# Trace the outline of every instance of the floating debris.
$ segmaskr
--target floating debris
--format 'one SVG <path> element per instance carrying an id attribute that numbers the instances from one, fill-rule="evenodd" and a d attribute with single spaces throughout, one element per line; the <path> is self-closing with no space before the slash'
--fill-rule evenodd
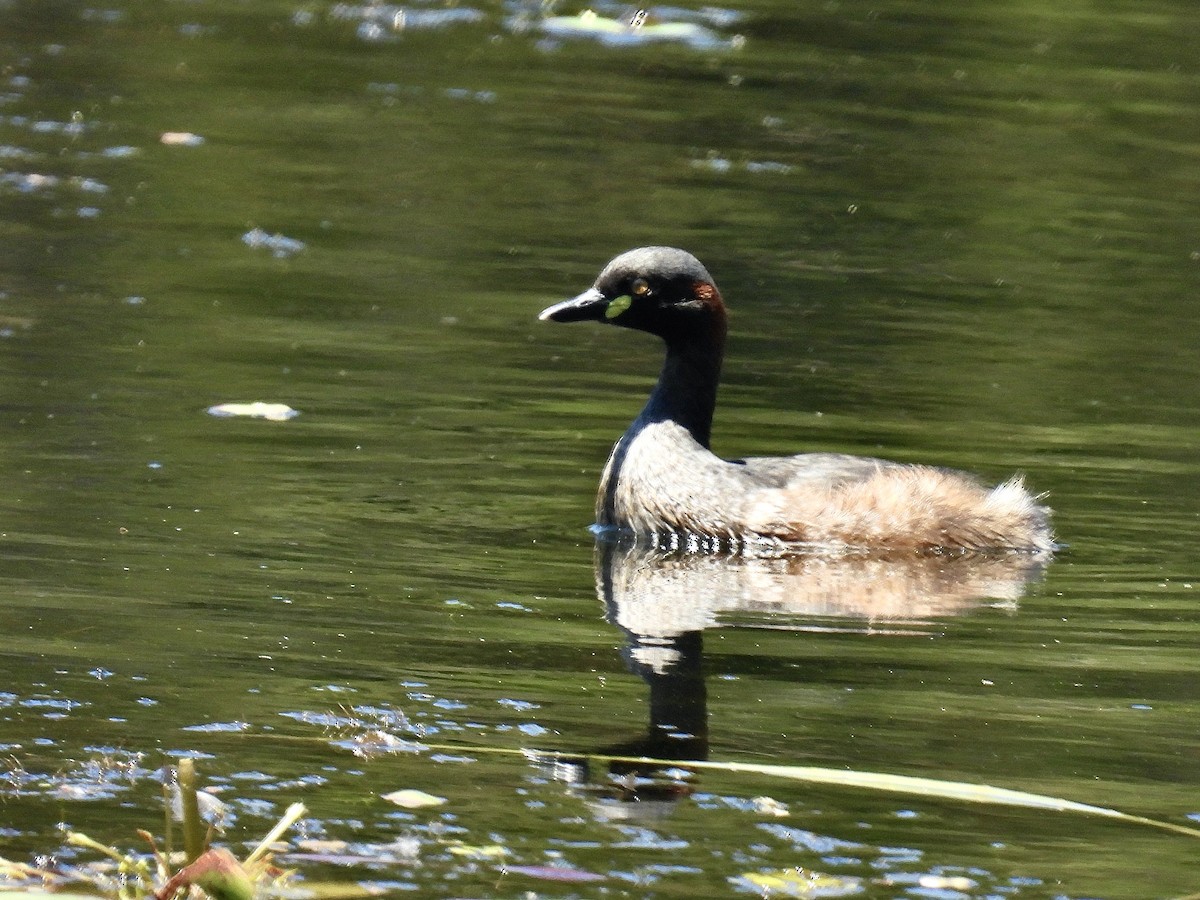
<path id="1" fill-rule="evenodd" d="M 383 799 L 403 808 L 410 809 L 415 809 L 441 805 L 447 802 L 446 798 L 433 795 L 414 789 L 403 789 L 383 795 Z"/>
<path id="2" fill-rule="evenodd" d="M 667 42 L 679 43 L 698 50 L 722 50 L 739 49 L 746 43 L 743 36 L 722 37 L 715 29 L 727 29 L 743 17 L 737 11 L 707 6 L 698 11 L 673 6 L 639 9 L 628 18 L 609 18 L 589 9 L 575 16 L 547 16 L 542 14 L 554 4 L 516 0 L 507 4 L 512 11 L 502 23 L 513 34 L 542 33 L 547 38 L 541 43 L 551 50 L 557 48 L 560 40 L 580 38 L 594 40 L 608 46 L 625 46 Z M 395 41 L 406 31 L 430 30 L 485 21 L 489 18 L 483 10 L 470 6 L 430 8 L 374 2 L 370 3 L 335 3 L 326 14 L 330 20 L 356 23 L 356 35 L 361 40 L 373 43 Z M 315 14 L 304 12 L 293 16 L 293 24 L 299 27 L 311 26 Z"/>
<path id="3" fill-rule="evenodd" d="M 789 815 L 789 810 L 787 805 L 773 798 L 766 796 L 761 796 L 751 799 L 755 812 L 762 814 L 778 817 L 785 817 Z"/>
<path id="4" fill-rule="evenodd" d="M 863 879 L 856 877 L 822 873 L 808 870 L 798 866 L 793 868 L 747 873 L 729 880 L 735 887 L 761 894 L 785 897 L 820 898 L 842 897 L 861 893 L 864 889 Z"/>
<path id="5" fill-rule="evenodd" d="M 551 16 L 539 20 L 520 15 L 512 17 L 505 23 L 510 30 L 518 33 L 536 29 L 552 39 L 586 39 L 596 41 L 605 46 L 637 46 L 666 42 L 683 44 L 695 50 L 719 50 L 740 49 L 745 41 L 740 35 L 726 40 L 709 28 L 694 21 L 650 21 L 645 10 L 641 10 L 629 20 L 615 19 L 599 15 L 590 9 L 576 16 Z M 681 13 L 681 10 L 667 9 L 666 13 Z M 727 16 L 718 19 L 722 24 L 730 20 Z M 656 11 L 660 17 L 664 11 Z"/>
<path id="6" fill-rule="evenodd" d="M 561 866 L 517 865 L 503 867 L 506 873 L 523 875 L 537 879 L 560 882 L 577 883 L 585 883 L 605 880 L 605 876 L 594 872 Z"/>
<path id="7" fill-rule="evenodd" d="M 448 852 L 454 855 L 479 860 L 490 860 L 501 859 L 511 852 L 508 848 L 498 844 L 484 845 L 469 845 L 459 841 L 451 841 L 446 846 Z"/>
<path id="8" fill-rule="evenodd" d="M 401 32 L 408 30 L 431 30 L 459 24 L 471 24 L 485 19 L 485 14 L 480 10 L 469 7 L 454 7 L 438 9 L 425 9 L 378 3 L 362 4 L 338 3 L 331 8 L 328 15 L 331 20 L 359 21 L 356 33 L 360 40 L 375 42 L 393 39 Z M 302 19 L 295 24 L 310 24 Z"/>
<path id="9" fill-rule="evenodd" d="M 231 721 L 229 722 L 216 722 L 185 726 L 180 727 L 184 731 L 192 731 L 208 733 L 235 733 L 244 732 L 250 730 L 252 726 L 248 722 L 240 721 Z"/>
<path id="10" fill-rule="evenodd" d="M 355 735 L 348 739 L 332 741 L 331 746 L 347 749 L 359 758 L 367 759 L 380 754 L 419 754 L 428 750 L 427 746 L 416 741 L 407 740 L 380 729 L 376 729 Z"/>
<path id="11" fill-rule="evenodd" d="M 299 411 L 281 403 L 269 403 L 259 401 L 250 403 L 226 403 L 213 406 L 207 409 L 208 414 L 218 417 L 245 417 L 266 419 L 272 421 L 285 421 L 300 415 Z"/>
<path id="12" fill-rule="evenodd" d="M 269 234 L 261 228 L 254 228 L 242 236 L 242 242 L 253 249 L 265 248 L 270 250 L 275 257 L 284 258 L 294 255 L 306 249 L 306 244 L 302 241 L 279 234 Z"/>
<path id="13" fill-rule="evenodd" d="M 193 147 L 201 145 L 205 142 L 205 138 L 199 135 L 189 132 L 164 132 L 160 137 L 160 142 L 165 145 L 172 146 L 184 146 Z"/>

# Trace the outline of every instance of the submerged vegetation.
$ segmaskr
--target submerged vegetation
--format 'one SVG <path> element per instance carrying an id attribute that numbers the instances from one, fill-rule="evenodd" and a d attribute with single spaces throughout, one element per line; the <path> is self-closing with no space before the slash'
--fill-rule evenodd
<path id="1" fill-rule="evenodd" d="M 64 846 L 84 851 L 88 858 L 61 865 L 50 852 L 29 863 L 0 858 L 0 889 L 25 895 L 90 896 L 121 900 L 171 900 L 197 891 L 213 900 L 251 900 L 255 897 L 294 896 L 301 883 L 304 896 L 319 898 L 377 896 L 396 884 L 387 878 L 373 881 L 337 875 L 364 867 L 383 873 L 441 856 L 475 875 L 491 870 L 495 877 L 580 885 L 622 879 L 617 872 L 586 869 L 559 859 L 539 864 L 522 862 L 519 850 L 500 841 L 473 844 L 454 835 L 465 830 L 442 823 L 419 838 L 414 833 L 383 843 L 320 839 L 282 840 L 309 812 L 302 803 L 292 803 L 269 831 L 239 859 L 228 847 L 214 843 L 227 804 L 199 787 L 194 760 L 186 757 L 163 771 L 164 826 L 160 835 L 138 828 L 142 851 L 123 849 L 76 831 L 65 831 Z M 600 754 L 581 757 L 553 752 L 473 746 L 469 752 L 519 757 L 553 782 L 568 784 L 598 820 L 653 823 L 686 799 L 700 808 L 720 809 L 700 792 L 697 777 L 704 772 L 742 778 L 766 777 L 770 779 L 901 794 L 927 801 L 996 805 L 1105 818 L 1200 838 L 1200 830 L 1059 798 L 983 785 L 820 767 L 691 760 L 670 760 Z M 724 876 L 734 890 L 783 897 L 836 897 L 857 894 L 874 884 L 956 892 L 953 896 L 970 896 L 988 880 L 984 871 L 938 867 L 924 872 L 898 870 L 881 847 L 879 874 L 873 878 L 812 868 L 809 863 L 780 867 L 758 866 Z M 861 857 L 869 848 L 861 842 L 840 840 L 783 824 L 793 813 L 788 804 L 768 795 L 723 800 L 764 822 L 766 833 L 788 838 L 796 849 L 816 850 L 829 862 L 846 853 Z M 431 756 L 466 750 L 462 746 L 413 743 L 378 727 L 346 740 L 345 724 L 337 742 L 364 758 L 418 752 Z M 406 811 L 433 810 L 447 803 L 447 798 L 416 788 L 404 788 L 382 794 L 381 799 Z M 687 866 L 659 868 L 652 881 L 666 874 L 697 874 Z M 302 875 L 313 867 L 334 875 L 323 880 Z M 592 768 L 607 774 L 597 782 L 591 779 Z M 346 722 L 347 709 L 329 716 Z M 175 849 L 177 831 L 183 846 Z M 288 867 L 275 863 L 280 854 Z"/>
<path id="2" fill-rule="evenodd" d="M 64 839 L 67 846 L 99 854 L 99 860 L 70 865 L 56 865 L 48 853 L 37 866 L 0 858 L 0 890 L 21 890 L 27 896 L 42 890 L 59 896 L 90 894 L 122 900 L 169 900 L 194 887 L 215 900 L 246 900 L 283 884 L 288 874 L 271 863 L 271 851 L 278 839 L 307 812 L 303 804 L 293 803 L 266 836 L 240 861 L 226 848 L 212 845 L 214 827 L 203 819 L 194 761 L 185 757 L 170 773 L 171 779 L 163 781 L 166 817 L 161 846 L 150 830 L 138 829 L 138 835 L 148 848 L 141 852 L 119 849 L 82 833 L 68 830 Z M 173 850 L 173 819 L 180 819 L 183 850 Z"/>

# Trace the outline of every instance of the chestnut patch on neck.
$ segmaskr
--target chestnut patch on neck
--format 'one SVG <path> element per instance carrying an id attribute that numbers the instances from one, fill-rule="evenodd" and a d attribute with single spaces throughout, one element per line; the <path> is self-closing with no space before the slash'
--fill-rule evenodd
<path id="1" fill-rule="evenodd" d="M 720 294 L 714 285 L 710 283 L 699 281 L 695 281 L 692 286 L 693 296 L 697 298 L 703 305 L 714 311 L 723 310 L 723 303 Z"/>

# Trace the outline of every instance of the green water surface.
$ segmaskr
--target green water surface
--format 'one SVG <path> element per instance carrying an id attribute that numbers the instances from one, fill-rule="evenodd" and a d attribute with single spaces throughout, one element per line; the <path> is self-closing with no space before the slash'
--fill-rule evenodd
<path id="1" fill-rule="evenodd" d="M 60 824 L 122 846 L 140 846 L 133 828 L 161 831 L 158 768 L 190 753 L 230 809 L 225 841 L 236 849 L 258 838 L 294 799 L 310 807 L 285 861 L 308 880 L 366 881 L 395 896 L 696 897 L 759 893 L 743 876 L 803 866 L 862 896 L 1148 898 L 1200 892 L 1196 839 L 1101 820 L 712 773 L 667 773 L 655 794 L 597 761 L 556 770 L 520 756 L 523 747 L 588 755 L 629 749 L 992 783 L 1185 824 L 1200 817 L 1200 613 L 1197 306 L 1200 270 L 1200 93 L 1194 4 L 1181 0 L 1094 3 L 772 2 L 652 9 L 648 24 L 690 27 L 611 42 L 579 22 L 559 33 L 546 18 L 584 10 L 566 3 L 482 2 L 399 7 L 274 0 L 0 0 L 0 857 L 81 865 L 92 856 L 63 846 Z M 645 334 L 536 322 L 539 309 L 585 288 L 612 254 L 648 243 L 687 247 L 713 272 L 730 306 L 732 331 L 713 449 L 728 455 L 834 450 L 966 468 L 998 481 L 1019 470 L 1053 508 L 1063 551 L 1042 570 L 881 569 L 632 558 L 594 547 L 588 528 L 599 467 L 648 392 L 661 350 Z M 209 416 L 216 403 L 284 402 L 301 414 L 286 421 Z M 380 796 L 410 786 L 447 798 L 442 807 L 404 811 Z M 603 877 L 594 881 L 549 881 L 543 865 Z M 505 857 L 451 851 L 452 842 L 505 849 Z M 637 9 L 597 4 L 599 15 L 625 21 Z"/>

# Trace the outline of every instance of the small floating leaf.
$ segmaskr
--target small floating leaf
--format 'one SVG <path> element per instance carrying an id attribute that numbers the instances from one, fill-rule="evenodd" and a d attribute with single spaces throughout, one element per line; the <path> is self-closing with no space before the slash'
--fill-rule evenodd
<path id="1" fill-rule="evenodd" d="M 404 789 L 383 795 L 384 799 L 404 808 L 414 809 L 441 805 L 447 802 L 446 798 L 432 795 L 416 789 Z"/>
<path id="2" fill-rule="evenodd" d="M 923 874 L 917 880 L 918 887 L 933 891 L 969 891 L 979 886 L 974 879 L 963 876 L 943 876 L 928 874 Z"/>
<path id="3" fill-rule="evenodd" d="M 267 419 L 271 421 L 286 421 L 299 415 L 298 411 L 282 403 L 251 402 L 253 403 L 226 403 L 213 406 L 207 409 L 208 414 L 219 417 L 233 417 L 237 416 Z"/>
<path id="4" fill-rule="evenodd" d="M 753 805 L 756 812 L 777 817 L 785 817 L 789 815 L 789 810 L 787 805 L 770 797 L 764 796 L 752 798 Z"/>
<path id="5" fill-rule="evenodd" d="M 731 880 L 736 884 L 751 886 L 764 894 L 779 895 L 788 897 L 809 898 L 841 897 L 859 893 L 863 890 L 862 880 L 856 877 L 832 875 L 810 871 L 800 867 L 746 874 Z"/>
<path id="6" fill-rule="evenodd" d="M 634 16 L 631 20 L 607 18 L 588 10 L 577 16 L 553 16 L 542 19 L 540 29 L 550 37 L 592 39 L 609 46 L 641 45 L 662 41 L 671 41 L 685 44 L 695 49 L 712 49 L 740 46 L 742 41 L 724 41 L 714 32 L 696 23 L 684 22 L 667 22 L 655 24 L 646 24 L 644 15 Z"/>
<path id="7" fill-rule="evenodd" d="M 315 854 L 343 854 L 347 852 L 349 846 L 347 842 L 342 840 L 304 839 L 296 842 L 296 847 L 306 853 Z"/>
<path id="8" fill-rule="evenodd" d="M 504 871 L 545 880 L 582 883 L 604 880 L 605 876 L 588 871 L 557 866 L 506 866 Z"/>
<path id="9" fill-rule="evenodd" d="M 475 846 L 454 842 L 449 845 L 447 849 L 452 854 L 473 859 L 494 859 L 501 858 L 509 853 L 508 848 L 498 845 Z"/>
<path id="10" fill-rule="evenodd" d="M 577 16 L 561 16 L 549 17 L 542 22 L 543 29 L 549 33 L 589 35 L 610 34 L 624 34 L 631 29 L 626 22 L 600 16 L 591 10 L 586 10 Z"/>
<path id="11" fill-rule="evenodd" d="M 160 142 L 165 145 L 172 146 L 187 146 L 191 147 L 198 146 L 204 143 L 205 139 L 201 136 L 190 132 L 164 132 L 160 137 Z"/>

